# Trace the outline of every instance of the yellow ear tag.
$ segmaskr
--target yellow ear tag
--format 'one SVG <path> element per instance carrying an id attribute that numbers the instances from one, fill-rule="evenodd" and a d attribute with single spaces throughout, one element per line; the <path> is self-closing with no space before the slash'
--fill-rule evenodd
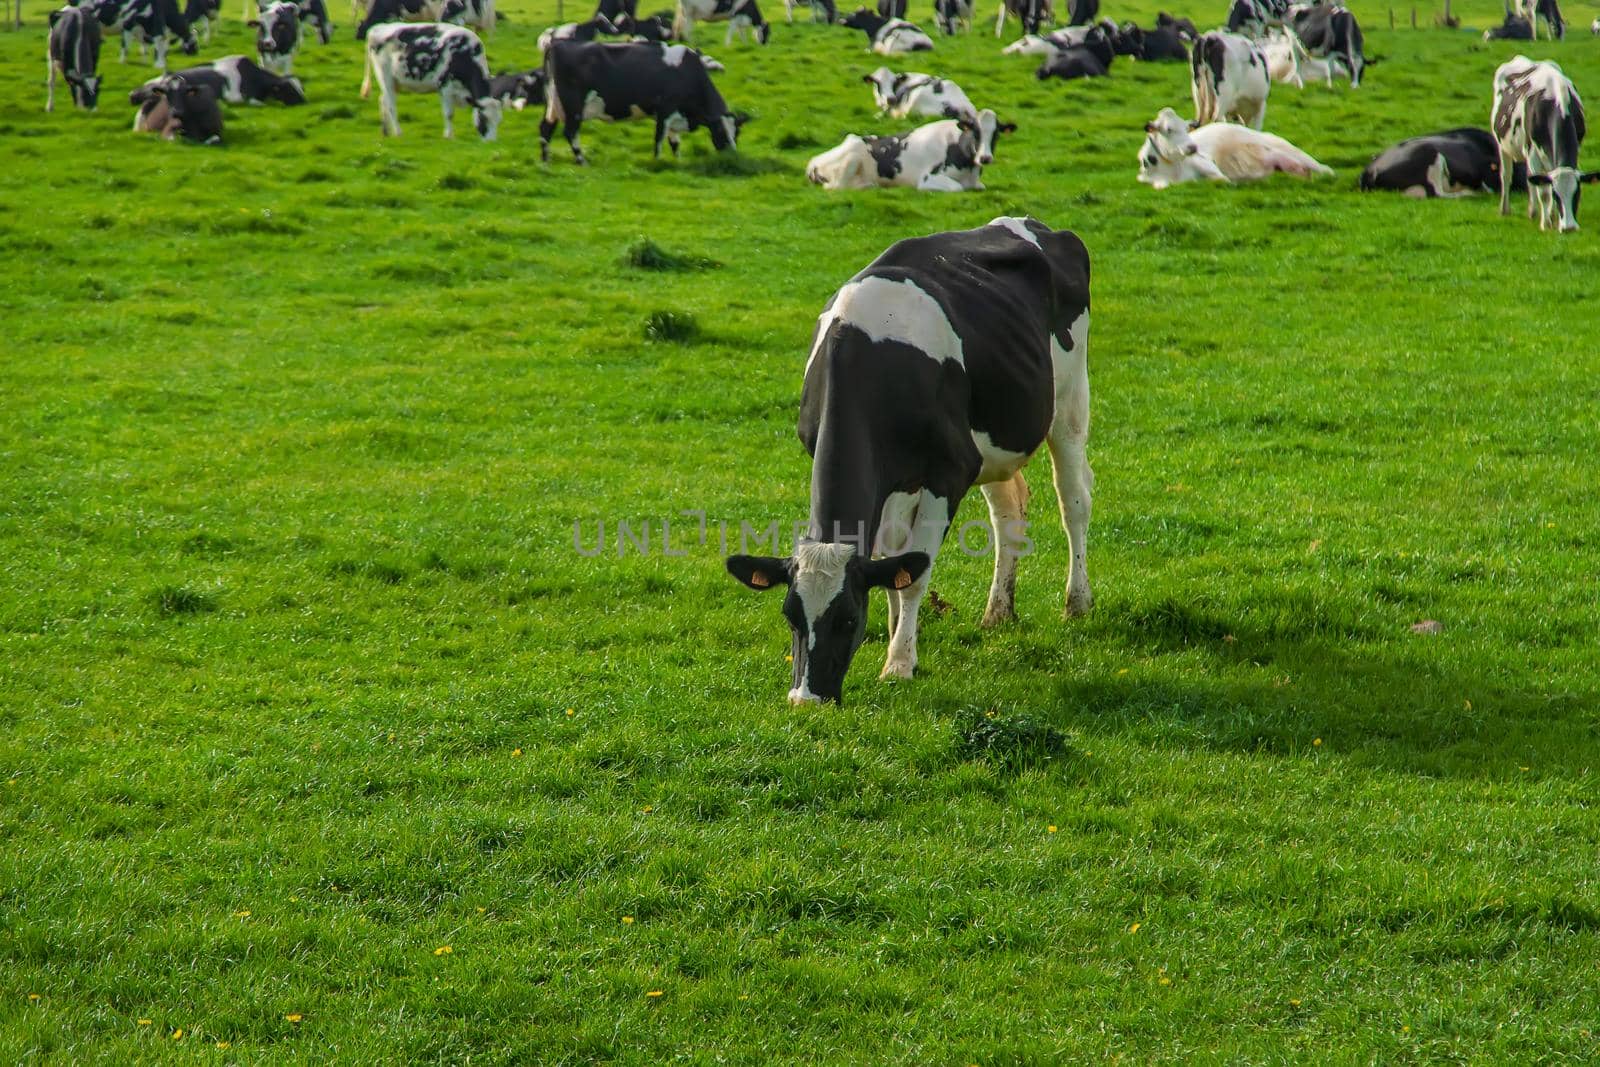
<path id="1" fill-rule="evenodd" d="M 897 589 L 903 589 L 909 587 L 913 580 L 906 570 L 903 568 L 898 570 L 894 578 L 893 586 Z"/>
<path id="2" fill-rule="evenodd" d="M 767 576 L 762 571 L 755 571 L 751 574 L 750 581 L 750 585 L 760 588 L 764 588 L 769 587 L 771 583 Z"/>

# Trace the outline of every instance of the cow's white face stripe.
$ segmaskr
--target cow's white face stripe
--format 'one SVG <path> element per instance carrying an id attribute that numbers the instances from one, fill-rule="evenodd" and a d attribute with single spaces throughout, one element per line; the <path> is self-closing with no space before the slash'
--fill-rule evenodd
<path id="1" fill-rule="evenodd" d="M 857 552 L 852 544 L 828 543 L 805 543 L 797 546 L 794 558 L 794 572 L 791 582 L 791 587 L 799 599 L 807 626 L 807 649 L 815 649 L 817 620 L 833 603 L 843 589 L 849 562 Z"/>
<path id="2" fill-rule="evenodd" d="M 841 289 L 833 305 L 822 317 L 824 333 L 831 317 L 867 333 L 872 342 L 896 341 L 916 348 L 938 362 L 951 361 L 964 366 L 963 344 L 942 308 L 931 295 L 911 281 L 898 281 L 872 276 L 848 284 Z"/>
<path id="3" fill-rule="evenodd" d="M 1036 236 L 1025 224 L 1026 220 L 1016 217 L 1003 216 L 992 219 L 988 226 L 999 226 L 1008 230 L 1018 237 L 1032 244 L 1037 248 L 1042 248 Z"/>

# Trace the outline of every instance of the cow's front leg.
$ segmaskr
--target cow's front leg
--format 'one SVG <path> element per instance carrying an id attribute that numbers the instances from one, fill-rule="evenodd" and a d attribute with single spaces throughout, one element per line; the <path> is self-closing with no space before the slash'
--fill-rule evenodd
<path id="1" fill-rule="evenodd" d="M 127 63 L 129 39 L 129 31 L 123 30 L 120 36 L 120 40 L 119 63 Z"/>
<path id="2" fill-rule="evenodd" d="M 951 500 L 923 490 L 910 520 L 909 551 L 921 551 L 929 556 L 929 567 L 905 588 L 888 590 L 890 598 L 898 597 L 898 610 L 891 609 L 895 624 L 891 633 L 888 652 L 880 678 L 912 678 L 917 662 L 917 635 L 920 604 L 931 580 L 933 565 L 949 524 Z"/>
<path id="3" fill-rule="evenodd" d="M 547 164 L 549 160 L 549 145 L 557 123 L 552 119 L 547 117 L 541 121 L 539 130 L 541 162 Z"/>
<path id="4" fill-rule="evenodd" d="M 666 121 L 664 116 L 658 114 L 655 121 L 654 144 L 653 155 L 656 160 L 660 160 L 662 143 L 666 136 Z M 674 146 L 674 155 L 676 155 L 676 146 Z"/>
<path id="5" fill-rule="evenodd" d="M 564 121 L 563 133 L 573 153 L 575 164 L 582 166 L 588 163 L 579 143 L 579 137 L 581 130 L 581 120 L 568 118 Z"/>
<path id="6" fill-rule="evenodd" d="M 441 107 L 443 118 L 443 136 L 447 139 L 453 138 L 453 117 L 454 105 L 450 93 L 441 91 L 440 95 Z"/>
<path id="7" fill-rule="evenodd" d="M 980 625 L 987 628 L 1015 619 L 1015 581 L 1017 561 L 1027 545 L 1026 524 L 1026 507 L 1030 493 L 1020 469 L 1010 480 L 983 484 L 982 491 L 989 508 L 993 549 L 995 553 L 994 573 L 985 613 Z"/>

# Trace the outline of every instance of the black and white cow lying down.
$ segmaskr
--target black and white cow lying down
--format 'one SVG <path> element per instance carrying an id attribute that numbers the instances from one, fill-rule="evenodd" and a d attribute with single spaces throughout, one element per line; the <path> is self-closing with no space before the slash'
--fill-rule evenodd
<path id="1" fill-rule="evenodd" d="M 897 186 L 911 187 L 924 191 L 954 192 L 983 189 L 981 169 L 993 162 L 995 142 L 1000 133 L 1014 132 L 1015 124 L 999 123 L 993 110 L 978 111 L 976 120 L 946 120 L 929 123 L 907 133 L 885 136 L 848 135 L 840 145 L 809 160 L 806 171 L 808 180 L 829 189 L 854 189 Z"/>
<path id="2" fill-rule="evenodd" d="M 1529 199 L 1528 215 L 1538 218 L 1541 230 L 1554 229 L 1566 233 L 1578 230 L 1577 215 L 1583 185 L 1600 180 L 1600 172 L 1578 170 L 1578 156 L 1586 131 L 1585 112 L 1574 87 L 1556 64 L 1550 61 L 1536 62 L 1520 54 L 1499 67 L 1495 72 L 1491 125 L 1498 146 L 1501 174 L 1509 172 L 1517 162 L 1526 162 Z M 1508 182 L 1501 187 L 1500 214 L 1509 214 L 1511 186 Z"/>
<path id="3" fill-rule="evenodd" d="M 146 95 L 135 118 L 133 128 L 135 132 L 155 133 L 170 141 L 180 137 L 205 144 L 218 144 L 222 142 L 223 121 L 216 93 L 209 85 L 192 83 L 174 74 L 159 78 L 157 83 Z"/>
<path id="4" fill-rule="evenodd" d="M 280 76 L 264 69 L 244 55 L 233 55 L 179 71 L 164 77 L 178 78 L 190 84 L 203 84 L 211 87 L 220 101 L 232 104 L 260 105 L 272 100 L 288 105 L 299 105 L 307 102 L 303 87 L 298 78 Z M 150 98 L 152 89 L 165 79 L 159 77 L 151 79 L 129 95 L 130 104 L 141 105 Z"/>
<path id="5" fill-rule="evenodd" d="M 446 139 L 453 136 L 453 112 L 459 106 L 470 106 L 476 130 L 484 141 L 494 141 L 502 113 L 502 103 L 494 97 L 482 42 L 470 29 L 441 23 L 389 23 L 371 28 L 366 37 L 367 67 L 359 95 L 368 97 L 373 79 L 377 79 L 380 95 L 380 115 L 385 133 L 394 137 L 401 134 L 396 112 L 398 91 L 439 94 Z"/>
<path id="6" fill-rule="evenodd" d="M 755 0 L 678 0 L 673 28 L 673 36 L 680 41 L 689 41 L 695 21 L 711 22 L 726 21 L 728 25 L 724 43 L 730 44 L 736 34 L 742 37 L 750 33 L 759 44 L 766 44 L 770 35 L 770 24 L 764 19 Z"/>
<path id="7" fill-rule="evenodd" d="M 1391 147 L 1373 159 L 1360 175 L 1361 190 L 1395 190 L 1416 198 L 1459 197 L 1482 193 L 1498 194 L 1501 190 L 1499 151 L 1493 135 L 1487 130 L 1465 127 L 1412 138 Z M 1511 189 L 1526 190 L 1526 165 L 1520 162 L 1513 165 Z"/>
<path id="8" fill-rule="evenodd" d="M 1483 40 L 1534 40 L 1534 30 L 1528 19 L 1507 10 L 1501 25 L 1484 31 Z"/>
<path id="9" fill-rule="evenodd" d="M 845 27 L 863 31 L 868 38 L 870 51 L 884 56 L 933 50 L 933 42 L 926 33 L 913 23 L 897 18 L 886 18 L 862 7 L 840 22 Z"/>
<path id="10" fill-rule="evenodd" d="M 868 591 L 883 587 L 889 598 L 889 646 L 882 678 L 910 678 L 917 664 L 918 611 L 940 546 L 964 496 L 978 484 L 989 507 L 996 552 L 984 627 L 1015 618 L 1015 566 L 1025 544 L 1028 491 L 1021 469 L 1041 443 L 1049 447 L 1061 517 L 1071 539 L 1065 614 L 1082 615 L 1093 604 L 1085 557 L 1094 478 L 1085 455 L 1089 423 L 1088 346 L 1091 260 L 1078 237 L 1029 218 L 998 218 L 982 228 L 900 240 L 836 292 L 819 317 L 804 378 L 797 432 L 812 461 L 810 536 L 790 557 L 731 555 L 725 565 L 732 576 L 757 592 L 784 587 L 783 613 L 792 631 L 792 702 L 841 701 L 844 677 L 865 636 Z"/>
<path id="11" fill-rule="evenodd" d="M 710 78 L 701 55 L 689 47 L 656 42 L 594 43 L 555 41 L 546 54 L 547 96 L 546 113 L 540 127 L 541 159 L 548 163 L 550 139 L 558 123 L 579 165 L 587 162 L 578 141 L 584 119 L 622 120 L 640 116 L 655 118 L 654 155 L 659 158 L 663 139 L 677 156 L 681 134 L 706 126 L 718 151 L 734 148 L 745 116 L 732 114 Z"/>
<path id="12" fill-rule="evenodd" d="M 183 52 L 190 56 L 198 52 L 198 43 L 175 0 L 91 0 L 83 6 L 92 6 L 103 29 L 119 34 L 120 40 L 119 62 L 126 62 L 130 41 L 151 45 L 155 66 L 165 72 L 169 36 L 177 39 Z"/>
<path id="13" fill-rule="evenodd" d="M 88 110 L 96 110 L 101 79 L 97 69 L 101 44 L 100 23 L 91 11 L 68 6 L 50 14 L 47 47 L 48 76 L 46 112 L 53 110 L 56 76 L 60 73 L 69 87 L 75 106 Z"/>
<path id="14" fill-rule="evenodd" d="M 529 105 L 543 105 L 546 101 L 546 76 L 543 68 L 531 71 L 502 73 L 491 78 L 490 93 L 505 106 L 520 111 Z"/>
<path id="15" fill-rule="evenodd" d="M 952 81 L 923 73 L 910 72 L 897 74 L 884 67 L 880 67 L 872 73 L 863 77 L 863 81 L 872 86 L 875 102 L 881 112 L 899 118 L 920 115 L 941 118 L 965 118 L 976 124 L 977 110 L 962 89 Z"/>
<path id="16" fill-rule="evenodd" d="M 1046 41 L 1056 41 L 1070 34 L 1079 43 L 1047 53 L 1047 57 L 1034 74 L 1039 81 L 1049 78 L 1071 79 L 1106 76 L 1116 55 L 1112 40 L 1102 27 L 1096 25 L 1086 28 L 1070 28 L 1047 37 Z"/>
<path id="17" fill-rule="evenodd" d="M 1115 54 L 1146 62 L 1175 61 L 1188 62 L 1189 54 L 1180 31 L 1173 26 L 1159 26 L 1149 29 L 1142 29 L 1132 22 L 1126 22 L 1120 26 L 1111 41 Z"/>

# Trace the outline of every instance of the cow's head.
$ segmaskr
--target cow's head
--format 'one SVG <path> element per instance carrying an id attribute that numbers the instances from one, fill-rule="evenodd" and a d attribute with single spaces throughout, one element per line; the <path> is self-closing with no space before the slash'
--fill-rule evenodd
<path id="1" fill-rule="evenodd" d="M 1155 119 L 1146 124 L 1147 140 L 1147 149 L 1152 150 L 1160 159 L 1175 163 L 1184 157 L 1196 154 L 1199 149 L 1190 134 L 1195 124 L 1180 117 L 1171 107 L 1161 109 Z"/>
<path id="2" fill-rule="evenodd" d="M 513 109 L 520 111 L 530 104 L 543 104 L 546 100 L 547 73 L 541 69 L 528 73 L 519 75 L 516 80 L 509 101 Z"/>
<path id="3" fill-rule="evenodd" d="M 1583 172 L 1571 167 L 1560 167 L 1543 174 L 1529 174 L 1527 180 L 1530 185 L 1547 190 L 1545 195 L 1552 202 L 1546 207 L 1542 206 L 1540 222 L 1541 230 L 1554 225 L 1560 234 L 1578 230 L 1577 214 L 1583 185 L 1600 181 L 1600 171 Z"/>
<path id="4" fill-rule="evenodd" d="M 96 73 L 81 75 L 68 73 L 65 77 L 70 87 L 76 106 L 91 111 L 96 109 L 101 81 L 101 77 Z"/>
<path id="5" fill-rule="evenodd" d="M 306 97 L 301 80 L 297 77 L 287 77 L 273 84 L 268 90 L 269 97 L 287 105 L 301 105 L 306 103 Z"/>
<path id="6" fill-rule="evenodd" d="M 896 78 L 895 74 L 886 67 L 880 67 L 870 74 L 862 77 L 863 82 L 873 86 L 873 92 L 876 103 L 880 110 L 885 109 L 889 106 L 889 98 L 893 91 Z"/>
<path id="7" fill-rule="evenodd" d="M 880 559 L 861 558 L 851 544 L 803 543 L 789 558 L 734 555 L 726 560 L 727 571 L 751 589 L 765 591 L 782 586 L 787 589 L 782 609 L 792 631 L 792 686 L 788 696 L 791 703 L 830 701 L 842 703 L 842 685 L 846 672 L 865 635 L 868 591 L 873 588 L 907 588 L 927 570 L 931 561 L 925 553 L 912 552 Z"/>
<path id="8" fill-rule="evenodd" d="M 751 120 L 751 116 L 742 112 L 724 113 L 707 124 L 714 148 L 719 151 L 736 149 L 738 135 L 744 125 Z"/>
<path id="9" fill-rule="evenodd" d="M 500 100 L 490 95 L 476 99 L 473 105 L 474 124 L 481 138 L 485 141 L 495 141 L 497 134 L 497 129 L 503 115 L 503 107 Z"/>
<path id="10" fill-rule="evenodd" d="M 1121 26 L 1111 37 L 1114 54 L 1126 56 L 1136 56 L 1142 54 L 1144 45 L 1144 33 L 1136 24 L 1130 21 Z"/>
<path id="11" fill-rule="evenodd" d="M 771 27 L 770 23 L 762 21 L 755 24 L 753 28 L 756 41 L 760 44 L 764 45 L 768 43 L 770 37 Z"/>
<path id="12" fill-rule="evenodd" d="M 861 30 L 874 35 L 887 21 L 872 11 L 864 7 L 857 10 L 844 18 L 841 23 L 844 27 Z"/>
<path id="13" fill-rule="evenodd" d="M 976 114 L 976 121 L 969 119 L 956 120 L 960 129 L 972 137 L 974 144 L 973 159 L 978 166 L 987 166 L 993 162 L 995 146 L 999 134 L 1015 132 L 1017 126 L 1013 123 L 1000 123 L 992 109 L 983 109 Z"/>

